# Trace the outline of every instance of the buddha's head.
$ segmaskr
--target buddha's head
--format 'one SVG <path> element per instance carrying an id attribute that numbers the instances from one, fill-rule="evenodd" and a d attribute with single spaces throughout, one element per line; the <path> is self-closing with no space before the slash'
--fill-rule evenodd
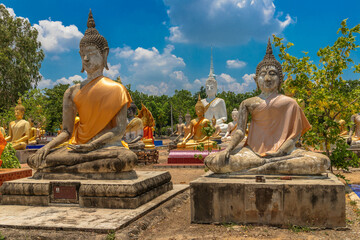
<path id="1" fill-rule="evenodd" d="M 95 28 L 95 22 L 93 18 L 91 10 L 90 9 L 87 25 L 88 28 L 80 42 L 80 54 L 82 61 L 82 68 L 81 72 L 84 72 L 84 70 L 89 74 L 93 73 L 101 69 L 102 71 L 105 67 L 108 71 L 107 58 L 109 51 L 107 40 L 101 35 L 99 33 Z"/>
<path id="2" fill-rule="evenodd" d="M 183 122 L 183 117 L 180 115 L 178 119 L 179 124 L 182 124 Z"/>
<path id="3" fill-rule="evenodd" d="M 213 114 L 212 122 L 212 126 L 215 127 L 216 125 L 216 119 L 214 115 Z"/>
<path id="4" fill-rule="evenodd" d="M 339 121 L 339 125 L 343 127 L 344 125 L 345 127 L 346 121 L 342 119 L 340 120 Z"/>
<path id="5" fill-rule="evenodd" d="M 280 63 L 275 58 L 272 52 L 272 48 L 271 46 L 270 39 L 269 37 L 266 53 L 263 60 L 259 63 L 256 69 L 256 73 L 255 80 L 258 88 L 260 88 L 261 92 L 265 92 L 269 93 L 274 92 L 278 92 L 280 89 L 281 85 L 283 81 L 282 67 Z"/>
<path id="6" fill-rule="evenodd" d="M 127 110 L 127 117 L 130 118 L 134 117 L 136 114 L 137 107 L 134 102 L 131 102 L 130 106 Z"/>
<path id="7" fill-rule="evenodd" d="M 196 114 L 199 118 L 203 117 L 207 109 L 203 104 L 201 100 L 200 95 L 198 96 L 198 100 L 195 106 L 195 110 Z"/>
<path id="8" fill-rule="evenodd" d="M 189 112 L 187 112 L 186 116 L 185 114 L 185 119 L 186 123 L 190 123 L 191 119 L 191 116 Z"/>
<path id="9" fill-rule="evenodd" d="M 217 92 L 217 83 L 216 79 L 212 76 L 210 76 L 206 81 L 205 85 L 206 89 L 206 93 L 209 98 L 211 98 L 215 97 L 215 96 Z"/>
<path id="10" fill-rule="evenodd" d="M 18 103 L 16 107 L 15 108 L 15 116 L 17 120 L 19 120 L 23 118 L 25 111 L 25 107 L 22 105 L 21 98 L 18 101 Z"/>
<path id="11" fill-rule="evenodd" d="M 232 118 L 234 122 L 237 122 L 239 118 L 239 113 L 237 109 L 235 107 L 232 112 Z"/>

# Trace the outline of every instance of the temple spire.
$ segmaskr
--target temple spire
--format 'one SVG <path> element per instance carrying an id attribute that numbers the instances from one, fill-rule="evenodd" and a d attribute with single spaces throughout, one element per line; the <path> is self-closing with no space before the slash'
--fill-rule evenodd
<path id="1" fill-rule="evenodd" d="M 209 77 L 214 77 L 215 73 L 214 75 L 213 59 L 213 49 L 211 46 L 211 57 L 210 70 Z"/>

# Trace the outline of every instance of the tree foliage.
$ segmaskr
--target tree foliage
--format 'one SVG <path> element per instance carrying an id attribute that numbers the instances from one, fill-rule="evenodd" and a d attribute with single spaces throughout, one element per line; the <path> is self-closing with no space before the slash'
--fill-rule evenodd
<path id="1" fill-rule="evenodd" d="M 346 20 L 342 20 L 339 31 L 340 35 L 333 45 L 322 48 L 316 53 L 319 58 L 319 64 L 315 64 L 309 57 L 307 52 L 304 52 L 304 56 L 300 58 L 290 55 L 289 50 L 294 44 L 289 42 L 286 45 L 281 38 L 274 36 L 274 45 L 280 49 L 279 57 L 283 61 L 282 66 L 287 78 L 284 87 L 285 91 L 293 93 L 298 101 L 303 101 L 305 104 L 304 112 L 313 128 L 304 135 L 304 142 L 316 148 L 323 144 L 327 155 L 332 161 L 333 166 L 342 168 L 354 163 L 344 164 L 344 157 L 352 156 L 357 159 L 355 155 L 346 151 L 345 141 L 339 136 L 340 130 L 338 121 L 341 119 L 347 120 L 349 125 L 350 116 L 359 110 L 359 98 L 360 90 L 358 82 L 352 82 L 344 80 L 342 76 L 345 70 L 349 69 L 356 73 L 360 73 L 360 65 L 355 65 L 349 55 L 360 46 L 356 44 L 355 35 L 360 34 L 360 24 L 350 29 L 347 27 Z M 335 146 L 336 149 L 331 156 L 330 146 Z"/>
<path id="2" fill-rule="evenodd" d="M 12 17 L 6 9 L 4 5 L 0 5 L 0 111 L 3 111 L 9 108 L 16 103 L 19 94 L 23 94 L 28 90 L 37 85 L 41 78 L 39 71 L 44 56 L 43 52 L 40 48 L 40 44 L 37 40 L 38 33 L 36 29 L 32 27 L 28 20 L 20 17 Z"/>

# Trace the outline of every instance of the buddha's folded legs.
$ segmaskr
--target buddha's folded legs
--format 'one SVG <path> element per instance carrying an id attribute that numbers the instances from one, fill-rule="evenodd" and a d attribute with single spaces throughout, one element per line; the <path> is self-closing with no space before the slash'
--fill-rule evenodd
<path id="1" fill-rule="evenodd" d="M 223 173 L 234 172 L 250 174 L 308 174 L 312 175 L 326 172 L 330 165 L 330 161 L 326 155 L 298 149 L 294 151 L 289 155 L 283 156 L 281 157 L 265 158 L 260 157 L 247 147 L 243 147 L 239 152 L 231 155 L 227 160 L 222 152 L 216 154 L 211 154 L 205 158 L 205 165 L 211 170 L 216 173 Z"/>
<path id="2" fill-rule="evenodd" d="M 80 173 L 109 172 L 131 171 L 137 162 L 137 157 L 135 153 L 123 147 L 109 147 L 92 151 L 87 153 L 78 153 L 64 147 L 61 148 L 57 149 L 47 155 L 45 159 L 39 167 L 36 166 L 35 161 L 35 155 L 32 155 L 28 160 L 28 165 L 32 168 L 44 172 L 76 172 Z"/>
<path id="3" fill-rule="evenodd" d="M 289 155 L 289 159 L 277 161 L 269 162 L 260 167 L 254 168 L 249 170 L 248 173 L 261 174 L 287 174 L 292 175 L 290 174 L 305 175 L 314 175 L 324 173 L 330 166 L 330 160 L 326 155 L 303 150 L 301 149 L 296 149 L 293 153 Z"/>
<path id="4" fill-rule="evenodd" d="M 13 148 L 16 150 L 22 150 L 26 149 L 26 145 L 27 147 L 26 143 L 22 142 L 18 143 L 16 143 L 12 144 Z"/>

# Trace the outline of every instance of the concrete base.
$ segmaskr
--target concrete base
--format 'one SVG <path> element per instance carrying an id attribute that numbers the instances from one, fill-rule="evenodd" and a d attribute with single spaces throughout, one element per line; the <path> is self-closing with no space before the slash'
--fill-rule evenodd
<path id="1" fill-rule="evenodd" d="M 120 229 L 125 227 L 134 221 L 141 217 L 178 194 L 183 192 L 190 186 L 186 185 L 174 185 L 173 189 L 157 197 L 135 209 L 112 209 L 90 208 L 81 208 L 77 206 L 69 206 L 61 205 L 44 207 L 40 207 L 12 205 L 0 205 L 0 227 L 12 228 L 33 229 L 66 230 L 90 231 L 106 233 Z"/>
<path id="2" fill-rule="evenodd" d="M 27 163 L 27 159 L 31 156 L 29 155 L 35 154 L 38 149 L 28 149 L 24 150 L 16 150 L 16 156 L 21 164 Z"/>
<path id="3" fill-rule="evenodd" d="M 266 182 L 255 182 L 255 175 L 245 175 L 217 174 L 209 173 L 190 183 L 191 195 L 191 221 L 194 223 L 226 223 L 230 222 L 242 224 L 261 224 L 281 226 L 287 226 L 291 225 L 304 226 L 333 228 L 346 226 L 345 217 L 345 186 L 332 174 L 317 176 L 291 176 L 291 180 L 280 180 L 281 176 L 265 175 Z"/>
<path id="4" fill-rule="evenodd" d="M 169 153 L 168 160 L 167 164 L 203 164 L 204 162 L 205 157 L 207 157 L 210 153 L 211 154 L 219 152 L 219 150 L 212 150 L 211 153 L 207 151 L 203 151 L 203 152 L 195 150 L 171 150 Z M 201 155 L 203 157 L 199 158 L 195 158 L 196 154 L 197 156 Z"/>
<path id="5" fill-rule="evenodd" d="M 172 189 L 171 177 L 169 172 L 161 171 L 156 172 L 144 171 L 136 171 L 138 179 L 126 180 L 38 180 L 29 178 L 4 183 L 0 190 L 2 194 L 2 199 L 1 204 L 6 205 L 21 205 L 44 206 L 49 206 L 55 204 L 75 204 L 81 207 L 108 208 L 126 208 L 131 209 L 136 208 L 168 191 Z"/>

